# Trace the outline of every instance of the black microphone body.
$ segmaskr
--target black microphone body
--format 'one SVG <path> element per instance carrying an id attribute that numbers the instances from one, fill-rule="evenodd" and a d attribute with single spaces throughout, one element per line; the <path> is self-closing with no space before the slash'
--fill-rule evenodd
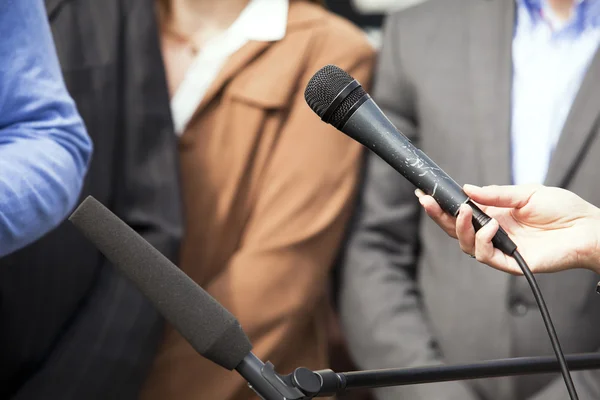
<path id="1" fill-rule="evenodd" d="M 401 174 L 415 186 L 433 197 L 443 210 L 454 216 L 458 214 L 460 205 L 469 201 L 469 197 L 464 193 L 460 185 L 455 181 L 422 151 L 412 144 L 408 138 L 397 130 L 391 122 L 383 113 L 369 95 L 365 94 L 367 98 L 346 121 L 340 130 L 365 146 L 375 153 Z M 376 136 L 373 132 L 377 132 Z"/>
<path id="2" fill-rule="evenodd" d="M 356 80 L 336 66 L 328 65 L 319 70 L 310 80 L 305 91 L 305 98 L 309 106 L 325 122 L 330 124 L 371 150 L 418 188 L 435 199 L 443 210 L 453 216 L 457 216 L 461 204 L 469 204 L 473 211 L 473 224 L 476 231 L 491 220 L 463 191 L 460 185 L 456 182 L 423 152 L 411 143 L 409 139 L 396 128 Z M 511 256 L 517 247 L 501 227 L 492 241 L 495 247 Z"/>

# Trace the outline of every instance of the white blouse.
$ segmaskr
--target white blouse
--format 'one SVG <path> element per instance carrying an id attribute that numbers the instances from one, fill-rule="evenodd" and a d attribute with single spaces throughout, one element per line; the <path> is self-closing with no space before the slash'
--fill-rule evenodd
<path id="1" fill-rule="evenodd" d="M 171 110 L 176 134 L 181 136 L 210 86 L 213 82 L 229 57 L 250 41 L 278 41 L 285 37 L 289 5 L 288 0 L 251 0 L 229 28 L 221 34 L 206 43 L 196 57 L 187 71 L 183 80 L 171 100 Z"/>

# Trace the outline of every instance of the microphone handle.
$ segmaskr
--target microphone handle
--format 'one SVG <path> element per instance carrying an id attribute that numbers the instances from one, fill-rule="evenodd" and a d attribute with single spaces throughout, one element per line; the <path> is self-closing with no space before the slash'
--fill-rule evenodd
<path id="1" fill-rule="evenodd" d="M 443 170 L 423 152 L 411 143 L 409 139 L 399 131 L 385 115 L 373 100 L 369 96 L 368 100 L 364 101 L 348 119 L 340 130 L 368 148 L 375 153 L 414 185 L 425 193 L 432 196 L 444 211 L 456 217 L 462 204 L 468 204 L 473 210 L 473 224 L 476 231 L 485 225 L 491 220 L 464 192 L 461 186 L 457 183 Z M 517 247 L 501 227 L 492 241 L 495 247 L 510 255 L 515 251 Z"/>
<path id="2" fill-rule="evenodd" d="M 412 144 L 407 137 L 398 131 L 373 100 L 369 98 L 351 116 L 341 130 L 374 152 L 418 188 L 435 199 L 443 210 L 453 216 L 457 215 L 461 204 L 467 203 L 469 199 L 460 186 L 424 153 Z M 376 136 L 372 132 L 377 132 Z"/>

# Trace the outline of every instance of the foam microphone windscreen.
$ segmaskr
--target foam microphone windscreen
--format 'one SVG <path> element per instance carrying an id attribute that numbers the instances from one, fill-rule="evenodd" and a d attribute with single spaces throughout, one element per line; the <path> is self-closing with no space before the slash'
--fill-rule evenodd
<path id="1" fill-rule="evenodd" d="M 133 282 L 137 287 L 154 305 L 157 309 L 201 355 L 227 369 L 233 370 L 252 349 L 252 345 L 235 317 L 182 271 L 126 224 L 93 197 L 87 197 L 69 218 L 69 219 L 106 257 L 119 270 Z"/>

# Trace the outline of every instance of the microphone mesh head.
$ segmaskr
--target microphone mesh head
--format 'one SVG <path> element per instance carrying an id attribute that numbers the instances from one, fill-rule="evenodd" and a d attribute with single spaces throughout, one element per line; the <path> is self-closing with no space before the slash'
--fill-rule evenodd
<path id="1" fill-rule="evenodd" d="M 319 117 L 323 117 L 323 115 L 336 97 L 348 84 L 354 80 L 349 74 L 340 68 L 334 65 L 326 65 L 314 74 L 307 85 L 304 95 L 306 101 L 309 106 Z"/>
<path id="2" fill-rule="evenodd" d="M 365 91 L 360 85 L 350 93 L 341 103 L 335 110 L 331 117 L 330 122 L 332 125 L 336 126 L 343 121 L 347 114 L 362 97 L 366 95 Z"/>

